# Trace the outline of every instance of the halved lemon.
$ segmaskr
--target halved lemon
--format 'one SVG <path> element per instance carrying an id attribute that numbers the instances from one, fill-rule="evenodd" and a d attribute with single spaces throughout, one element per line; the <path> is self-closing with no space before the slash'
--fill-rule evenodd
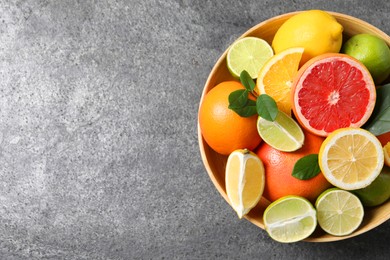
<path id="1" fill-rule="evenodd" d="M 358 128 L 341 128 L 331 133 L 324 141 L 321 146 L 319 153 L 319 165 L 324 176 L 330 183 L 339 188 L 346 190 L 352 190 L 364 188 L 373 182 L 380 173 L 384 164 L 384 155 L 381 143 L 375 136 L 366 130 Z"/>

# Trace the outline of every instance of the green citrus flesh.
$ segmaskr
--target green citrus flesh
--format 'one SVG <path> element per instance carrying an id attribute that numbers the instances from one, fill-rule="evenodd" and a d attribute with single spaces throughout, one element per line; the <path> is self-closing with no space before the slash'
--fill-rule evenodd
<path id="1" fill-rule="evenodd" d="M 245 37 L 238 40 L 231 45 L 228 50 L 227 57 L 227 66 L 229 71 L 235 78 L 239 78 L 242 71 L 246 70 L 252 78 L 252 79 L 256 79 L 260 70 L 268 59 L 273 56 L 273 51 L 271 46 L 267 42 L 262 39 L 255 37 Z"/>
<path id="2" fill-rule="evenodd" d="M 305 198 L 297 196 L 285 196 L 275 201 L 268 206 L 265 211 L 263 217 L 265 228 L 271 238 L 279 242 L 286 243 L 290 243 L 300 241 L 310 236 L 314 231 L 317 225 L 316 212 L 312 204 Z"/>
<path id="3" fill-rule="evenodd" d="M 384 40 L 376 36 L 368 34 L 358 34 L 345 41 L 347 42 L 343 45 L 342 52 L 351 56 L 362 62 L 367 68 L 371 74 L 376 84 L 382 83 L 390 74 L 390 50 L 388 46 Z"/>
<path id="4" fill-rule="evenodd" d="M 364 209 L 362 204 L 358 197 L 350 192 L 336 188 L 332 188 L 323 192 L 317 199 L 315 205 L 316 206 L 318 223 L 323 230 L 328 233 L 335 236 L 343 236 L 348 235 L 355 231 L 360 225 L 364 216 Z"/>
<path id="5" fill-rule="evenodd" d="M 290 152 L 295 151 L 302 147 L 304 142 L 304 134 L 302 130 L 298 124 L 293 119 L 283 112 L 279 111 L 278 115 L 274 121 L 269 121 L 259 116 L 258 118 L 257 125 L 258 132 L 264 142 L 276 149 L 280 151 Z"/>

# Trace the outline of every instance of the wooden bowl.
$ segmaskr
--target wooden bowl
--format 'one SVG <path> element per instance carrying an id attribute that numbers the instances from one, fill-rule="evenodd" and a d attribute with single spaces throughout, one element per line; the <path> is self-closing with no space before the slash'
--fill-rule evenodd
<path id="1" fill-rule="evenodd" d="M 341 240 L 356 236 L 372 229 L 383 223 L 390 218 L 390 200 L 379 206 L 365 209 L 365 215 L 362 225 L 354 232 L 347 236 L 338 237 L 326 234 L 319 228 L 308 238 L 304 241 L 315 242 L 325 242 Z M 198 120 L 198 138 L 202 160 L 209 176 L 216 188 L 225 200 L 229 203 L 225 188 L 225 169 L 227 157 L 219 154 L 210 148 L 203 138 L 201 132 Z M 366 22 L 356 18 L 343 14 L 330 12 L 344 28 L 343 37 L 344 41 L 353 35 L 361 33 L 366 33 L 376 35 L 384 39 L 390 46 L 390 37 L 382 31 Z M 289 18 L 299 12 L 293 12 L 274 17 L 258 24 L 250 29 L 238 38 L 253 36 L 261 38 L 271 44 L 274 35 L 280 26 Z M 200 103 L 202 104 L 205 94 L 220 82 L 234 79 L 230 74 L 226 65 L 226 61 L 227 49 L 218 60 L 211 72 L 204 87 Z M 256 207 L 252 209 L 246 218 L 251 222 L 264 230 L 263 213 L 269 202 L 263 197 Z"/>

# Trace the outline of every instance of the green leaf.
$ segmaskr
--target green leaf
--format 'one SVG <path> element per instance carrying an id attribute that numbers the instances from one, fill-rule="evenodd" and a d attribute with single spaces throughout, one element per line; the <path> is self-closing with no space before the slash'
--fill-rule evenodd
<path id="1" fill-rule="evenodd" d="M 232 91 L 234 92 L 230 93 L 228 98 L 229 102 L 229 108 L 231 109 L 235 109 L 242 108 L 247 104 L 248 100 L 248 90 L 240 89 L 241 90 Z"/>
<path id="2" fill-rule="evenodd" d="M 321 171 L 318 162 L 318 154 L 310 154 L 303 157 L 296 162 L 293 169 L 292 176 L 301 180 L 305 180 L 310 179 L 318 175 Z"/>
<path id="3" fill-rule="evenodd" d="M 269 121 L 273 121 L 275 120 L 278 113 L 278 108 L 276 103 L 272 97 L 266 94 L 259 95 L 256 101 L 256 106 L 258 115 L 265 119 Z"/>
<path id="4" fill-rule="evenodd" d="M 241 82 L 247 90 L 251 92 L 253 91 L 255 87 L 255 83 L 254 81 L 246 70 L 243 70 L 240 74 L 240 80 Z"/>
<path id="5" fill-rule="evenodd" d="M 373 112 L 369 120 L 365 125 L 364 128 L 369 131 L 376 136 L 390 131 L 390 84 L 387 84 L 377 88 L 377 95 L 375 107 Z"/>
<path id="6" fill-rule="evenodd" d="M 242 117 L 249 117 L 257 114 L 256 106 L 256 102 L 252 100 L 248 99 L 247 104 L 243 107 L 241 108 L 237 108 L 233 109 L 234 111 Z"/>

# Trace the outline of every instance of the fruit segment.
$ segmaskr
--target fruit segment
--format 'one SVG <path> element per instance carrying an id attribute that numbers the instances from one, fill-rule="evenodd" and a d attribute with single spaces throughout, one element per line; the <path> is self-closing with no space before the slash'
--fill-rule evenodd
<path id="1" fill-rule="evenodd" d="M 266 230 L 274 240 L 284 243 L 296 242 L 305 239 L 313 233 L 317 225 L 316 212 L 311 203 L 303 197 L 295 196 L 287 196 L 279 199 L 268 206 L 265 211 L 263 218 Z"/>
<path id="2" fill-rule="evenodd" d="M 259 116 L 257 123 L 257 128 L 262 140 L 271 146 L 280 151 L 285 151 L 290 152 L 295 151 L 302 147 L 304 140 L 304 136 L 303 132 L 297 123 L 290 117 L 280 110 L 274 122 L 266 120 Z"/>
<path id="3" fill-rule="evenodd" d="M 261 197 L 264 189 L 264 168 L 261 160 L 257 156 L 257 155 L 245 149 L 241 149 L 235 151 L 229 155 L 226 167 L 225 176 L 226 191 L 231 205 L 241 219 L 245 215 L 257 204 Z"/>

